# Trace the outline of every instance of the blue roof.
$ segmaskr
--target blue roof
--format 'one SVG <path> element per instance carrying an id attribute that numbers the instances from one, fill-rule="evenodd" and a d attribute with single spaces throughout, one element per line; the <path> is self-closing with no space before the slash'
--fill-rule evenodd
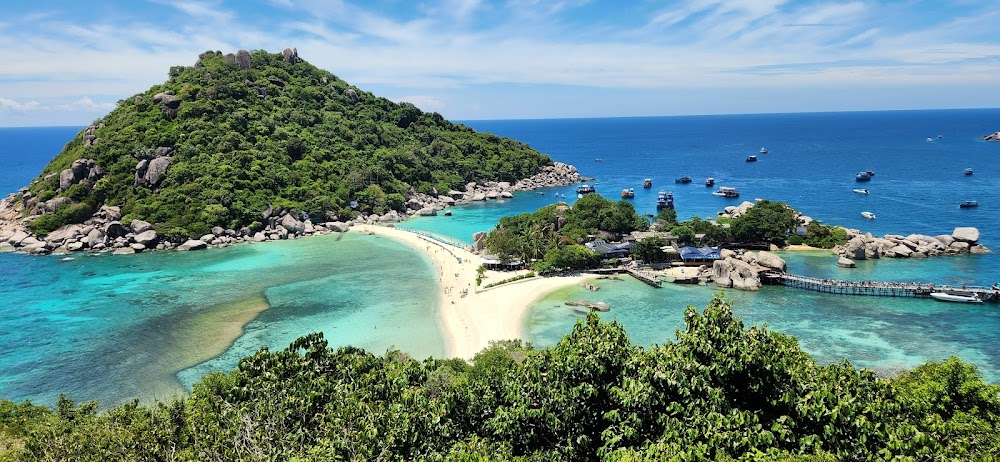
<path id="1" fill-rule="evenodd" d="M 719 247 L 712 247 L 698 248 L 691 246 L 684 246 L 679 248 L 680 257 L 685 260 L 690 259 L 721 259 L 721 252 Z"/>

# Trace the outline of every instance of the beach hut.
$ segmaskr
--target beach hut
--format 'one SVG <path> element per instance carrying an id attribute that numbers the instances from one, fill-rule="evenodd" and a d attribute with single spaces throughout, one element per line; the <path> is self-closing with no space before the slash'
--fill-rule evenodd
<path id="1" fill-rule="evenodd" d="M 699 248 L 691 246 L 683 246 L 678 248 L 681 260 L 685 263 L 711 263 L 717 260 L 721 259 L 721 251 L 719 247 L 703 247 Z"/>
<path id="2" fill-rule="evenodd" d="M 628 256 L 630 252 L 631 243 L 609 243 L 603 240 L 596 240 L 586 243 L 585 245 L 588 249 L 600 255 L 602 259 L 617 258 Z"/>

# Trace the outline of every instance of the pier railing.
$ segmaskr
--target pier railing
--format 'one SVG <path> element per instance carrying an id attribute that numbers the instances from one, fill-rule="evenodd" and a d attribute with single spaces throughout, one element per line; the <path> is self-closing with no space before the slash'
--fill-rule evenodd
<path id="1" fill-rule="evenodd" d="M 991 302 L 1000 302 L 1000 291 L 989 288 L 977 286 L 954 287 L 947 285 L 936 285 L 932 283 L 871 281 L 855 281 L 815 278 L 773 271 L 762 273 L 762 278 L 769 282 L 783 285 L 793 288 L 818 292 L 842 295 L 921 298 L 928 298 L 932 292 L 939 292 L 952 291 L 979 295 L 981 300 Z"/>

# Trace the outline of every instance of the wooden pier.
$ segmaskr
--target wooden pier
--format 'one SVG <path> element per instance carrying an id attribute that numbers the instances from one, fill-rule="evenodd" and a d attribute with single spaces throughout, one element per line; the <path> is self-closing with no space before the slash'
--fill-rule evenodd
<path id="1" fill-rule="evenodd" d="M 1000 291 L 984 287 L 954 287 L 929 283 L 914 283 L 867 281 L 852 281 L 814 278 L 773 271 L 761 273 L 762 282 L 773 284 L 778 284 L 793 288 L 831 294 L 843 295 L 889 297 L 914 298 L 930 298 L 930 293 L 947 291 L 977 294 L 983 302 L 1000 302 Z"/>
<path id="2" fill-rule="evenodd" d="M 656 275 L 631 268 L 615 267 L 617 268 L 604 268 L 587 270 L 587 272 L 594 274 L 619 274 L 626 273 L 643 282 L 653 287 L 660 288 L 662 287 L 662 283 Z"/>
<path id="3" fill-rule="evenodd" d="M 662 287 L 662 283 L 657 276 L 651 273 L 647 273 L 636 269 L 630 268 L 625 269 L 630 275 L 639 280 L 651 286 L 658 288 Z"/>

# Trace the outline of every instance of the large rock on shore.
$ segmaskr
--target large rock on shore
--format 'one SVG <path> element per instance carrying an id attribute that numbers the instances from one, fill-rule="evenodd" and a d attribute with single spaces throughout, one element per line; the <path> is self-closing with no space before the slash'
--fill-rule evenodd
<path id="1" fill-rule="evenodd" d="M 978 229 L 974 227 L 958 227 L 953 230 L 952 236 L 955 240 L 965 242 L 972 244 L 977 242 L 980 238 L 980 234 Z"/>
<path id="2" fill-rule="evenodd" d="M 787 268 L 787 265 L 785 261 L 773 253 L 765 251 L 762 251 L 757 254 L 756 263 L 761 266 L 773 269 L 778 271 L 785 272 Z"/>
<path id="3" fill-rule="evenodd" d="M 741 260 L 731 257 L 723 260 L 716 260 L 713 265 L 712 272 L 712 277 L 714 282 L 721 287 L 749 291 L 757 291 L 762 286 L 757 274 L 749 264 Z"/>
<path id="4" fill-rule="evenodd" d="M 176 248 L 178 251 L 201 250 L 205 249 L 209 246 L 205 241 L 192 239 L 188 240 Z"/>

